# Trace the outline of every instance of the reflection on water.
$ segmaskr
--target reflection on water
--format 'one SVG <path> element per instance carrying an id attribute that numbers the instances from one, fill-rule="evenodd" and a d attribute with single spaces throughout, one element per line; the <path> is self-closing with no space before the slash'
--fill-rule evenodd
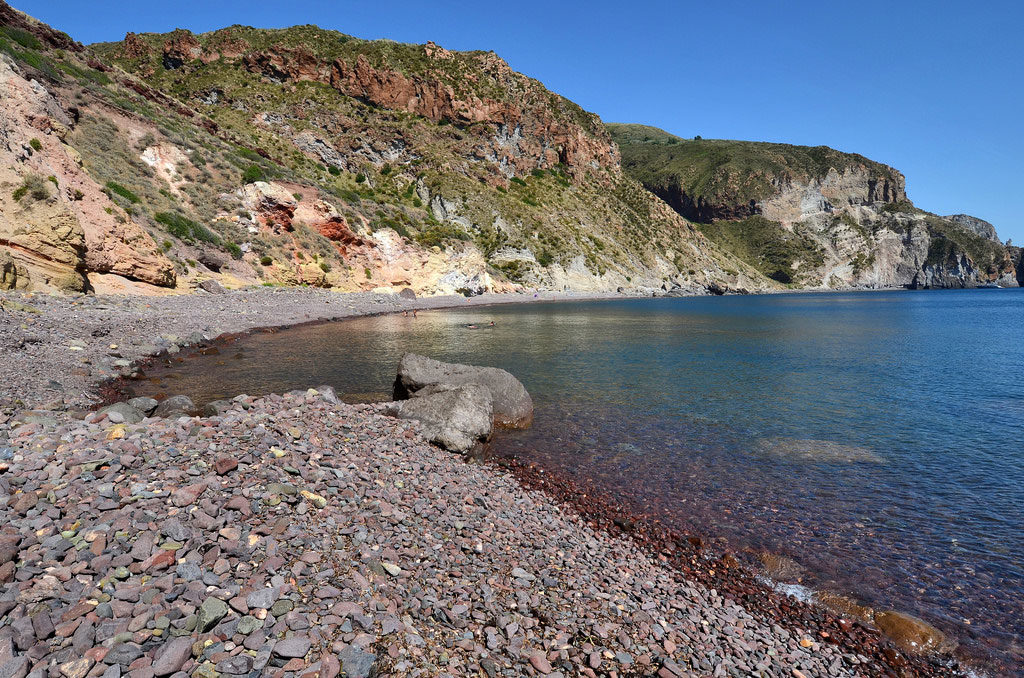
<path id="1" fill-rule="evenodd" d="M 480 308 L 362 319 L 252 336 L 213 355 L 193 358 L 139 386 L 139 393 L 188 393 L 200 401 L 329 383 L 351 398 L 389 392 L 400 356 L 409 349 L 445 360 L 500 366 L 521 378 L 538 406 L 532 430 L 501 435 L 493 445 L 494 453 L 522 457 L 565 470 L 617 496 L 634 508 L 710 535 L 723 535 L 738 545 L 784 554 L 810 572 L 814 584 L 849 592 L 874 605 L 910 610 L 961 636 L 976 636 L 972 647 L 1010 665 L 1024 660 L 1020 647 L 1024 633 L 1024 459 L 1019 449 L 1024 417 L 1024 291 L 984 290 L 641 300 Z M 466 328 L 493 319 L 496 327 Z"/>

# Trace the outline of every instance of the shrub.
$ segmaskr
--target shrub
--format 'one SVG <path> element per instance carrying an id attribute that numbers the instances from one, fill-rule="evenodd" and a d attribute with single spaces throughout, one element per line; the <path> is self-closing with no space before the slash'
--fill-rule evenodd
<path id="1" fill-rule="evenodd" d="M 413 206 L 417 208 L 420 208 L 424 205 L 419 197 L 413 199 Z"/>
<path id="2" fill-rule="evenodd" d="M 13 192 L 12 197 L 18 202 L 27 195 L 34 200 L 44 200 L 50 197 L 49 190 L 47 186 L 47 180 L 40 175 L 36 174 L 29 174 L 24 177 L 21 185 Z"/>
<path id="3" fill-rule="evenodd" d="M 372 279 L 372 273 L 370 269 L 371 268 L 365 267 L 364 270 L 365 277 L 368 279 Z"/>
<path id="4" fill-rule="evenodd" d="M 77 189 L 75 189 L 73 196 L 74 201 L 79 201 L 83 199 L 84 198 L 84 194 L 81 190 Z"/>
<path id="5" fill-rule="evenodd" d="M 170 234 L 184 241 L 201 241 L 219 245 L 221 244 L 220 238 L 206 227 L 178 213 L 168 212 L 160 212 L 155 215 L 154 219 L 165 226 Z"/>
<path id="6" fill-rule="evenodd" d="M 356 177 L 356 182 L 359 183 L 363 183 L 367 180 L 365 174 L 359 173 Z"/>
<path id="7" fill-rule="evenodd" d="M 260 264 L 263 266 L 269 266 L 274 262 L 270 256 L 265 255 L 260 258 Z"/>
<path id="8" fill-rule="evenodd" d="M 51 182 L 56 187 L 59 189 L 59 184 L 57 178 L 53 175 L 48 175 L 47 180 Z"/>
<path id="9" fill-rule="evenodd" d="M 548 267 L 553 263 L 554 259 L 553 255 L 546 250 L 542 250 L 536 257 L 538 264 L 543 267 Z"/>
<path id="10" fill-rule="evenodd" d="M 446 241 L 453 240 L 467 241 L 471 239 L 468 233 L 457 227 L 447 224 L 442 224 L 422 231 L 416 238 L 417 242 L 427 247 L 435 246 L 439 246 Z"/>
<path id="11" fill-rule="evenodd" d="M 328 172 L 333 176 L 338 176 L 341 174 L 341 170 L 339 168 L 332 165 L 328 167 Z"/>
<path id="12" fill-rule="evenodd" d="M 141 137 L 135 145 L 136 150 L 142 151 L 156 144 L 156 140 L 155 136 L 151 133 L 147 133 Z"/>
<path id="13" fill-rule="evenodd" d="M 105 185 L 109 192 L 116 194 L 126 199 L 133 204 L 141 202 L 140 201 L 139 197 L 130 190 L 122 185 L 112 181 L 110 181 Z"/>
<path id="14" fill-rule="evenodd" d="M 385 164 L 381 170 L 381 175 L 384 176 L 389 176 L 392 171 L 392 169 L 390 165 Z"/>
<path id="15" fill-rule="evenodd" d="M 332 269 L 331 265 L 328 262 L 322 261 L 319 264 L 320 269 L 325 273 L 329 273 Z"/>
<path id="16" fill-rule="evenodd" d="M 229 241 L 224 244 L 225 249 L 229 252 L 233 259 L 238 260 L 242 258 L 243 254 L 241 247 L 236 243 Z"/>
<path id="17" fill-rule="evenodd" d="M 32 138 L 29 142 L 31 148 L 35 151 L 42 151 L 42 145 L 41 141 L 37 138 Z"/>
<path id="18" fill-rule="evenodd" d="M 244 172 L 242 176 L 242 184 L 248 184 L 264 180 L 265 176 L 263 169 L 258 165 L 252 164 Z"/>

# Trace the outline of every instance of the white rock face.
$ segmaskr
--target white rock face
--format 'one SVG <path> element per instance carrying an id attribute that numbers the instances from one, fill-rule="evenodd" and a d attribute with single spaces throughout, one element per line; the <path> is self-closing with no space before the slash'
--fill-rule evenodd
<path id="1" fill-rule="evenodd" d="M 928 229 L 928 220 L 942 218 L 909 209 L 901 211 L 892 205 L 907 201 L 903 184 L 880 183 L 863 170 L 852 169 L 842 173 L 831 170 L 824 180 L 782 185 L 778 193 L 757 204 L 761 215 L 812 241 L 823 254 L 823 263 L 802 262 L 795 268 L 803 281 L 817 281 L 823 288 L 868 287 L 971 287 L 989 282 L 988 274 L 965 257 L 939 266 L 928 266 L 928 254 L 932 239 Z M 949 228 L 967 228 L 972 232 L 988 237 L 987 223 L 964 215 L 945 220 Z M 1017 286 L 1014 276 L 1009 273 L 997 279 L 1007 286 Z"/>

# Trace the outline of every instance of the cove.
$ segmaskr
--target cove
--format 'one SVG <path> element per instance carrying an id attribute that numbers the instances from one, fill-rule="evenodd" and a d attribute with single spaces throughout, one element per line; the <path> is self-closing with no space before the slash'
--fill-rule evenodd
<path id="1" fill-rule="evenodd" d="M 489 451 L 566 472 L 631 507 L 701 534 L 723 537 L 755 563 L 765 554 L 781 555 L 794 564 L 779 578 L 851 595 L 870 606 L 910 611 L 960 639 L 967 653 L 993 666 L 1019 666 L 1024 660 L 1024 460 L 1020 442 L 1024 424 L 1024 290 L 966 290 L 923 292 L 878 292 L 572 302 L 470 308 L 356 319 L 255 334 L 165 367 L 155 366 L 133 387 L 137 395 L 188 394 L 198 403 L 245 393 L 256 395 L 327 383 L 350 401 L 387 399 L 400 355 L 410 350 L 442 360 L 503 367 L 525 383 L 536 404 L 533 428 L 497 436 Z"/>

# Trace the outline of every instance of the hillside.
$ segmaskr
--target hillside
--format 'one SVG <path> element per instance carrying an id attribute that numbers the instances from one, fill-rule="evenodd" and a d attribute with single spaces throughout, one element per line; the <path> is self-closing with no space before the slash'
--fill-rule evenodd
<path id="1" fill-rule="evenodd" d="M 266 30 L 235 26 L 210 33 L 128 34 L 123 41 L 86 47 L 0 3 L 0 81 L 21 93 L 0 105 L 8 147 L 5 175 L 0 176 L 0 255 L 7 287 L 153 291 L 157 288 L 184 290 L 210 277 L 229 287 L 257 284 L 310 285 L 350 290 L 411 288 L 421 294 L 541 289 L 636 290 L 766 289 L 774 284 L 724 251 L 621 170 L 618 150 L 599 119 L 487 52 L 451 52 L 439 46 L 362 40 L 311 26 Z"/>
<path id="2" fill-rule="evenodd" d="M 1012 259 L 989 223 L 964 215 L 941 217 L 916 208 L 906 195 L 904 177 L 897 170 L 855 154 L 844 153 L 827 147 L 808 147 L 749 141 L 686 139 L 643 125 L 607 124 L 610 133 L 621 149 L 623 170 L 673 207 L 680 215 L 697 223 L 702 232 L 718 245 L 778 282 L 802 286 L 848 287 L 857 286 L 968 287 L 997 281 L 1002 285 L 1017 285 Z"/>

